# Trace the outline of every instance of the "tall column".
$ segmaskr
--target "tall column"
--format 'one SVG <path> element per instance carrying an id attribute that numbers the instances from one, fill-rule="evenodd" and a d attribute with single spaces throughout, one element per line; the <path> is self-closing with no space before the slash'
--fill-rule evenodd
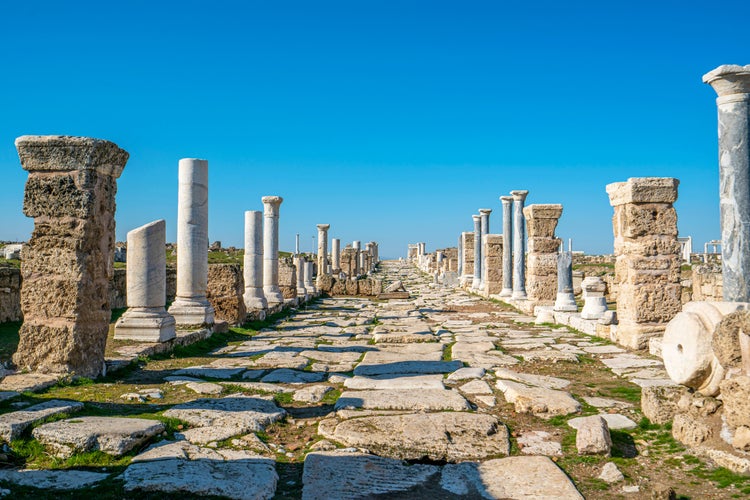
<path id="1" fill-rule="evenodd" d="M 502 196 L 500 199 L 502 203 L 503 213 L 503 253 L 502 264 L 503 274 L 502 281 L 503 279 L 502 290 L 499 296 L 506 297 L 510 297 L 513 292 L 513 245 L 512 230 L 513 226 L 512 221 L 512 212 L 513 196 Z"/>
<path id="2" fill-rule="evenodd" d="M 327 274 L 328 260 L 328 243 L 327 245 L 328 238 L 327 234 L 330 224 L 317 224 L 318 234 L 318 277 Z"/>
<path id="3" fill-rule="evenodd" d="M 299 255 L 300 253 L 300 237 L 299 233 L 297 233 L 295 239 L 295 255 Z"/>
<path id="4" fill-rule="evenodd" d="M 354 264 L 351 277 L 355 277 L 359 275 L 362 271 L 359 265 L 359 258 L 361 243 L 360 241 L 353 241 L 352 245 L 352 249 L 355 250 L 354 260 Z"/>
<path id="5" fill-rule="evenodd" d="M 750 66 L 722 65 L 703 76 L 703 81 L 711 85 L 717 94 L 719 145 L 719 167 L 720 213 L 722 244 L 723 297 L 725 301 L 750 302 Z"/>
<path id="6" fill-rule="evenodd" d="M 54 136 L 21 136 L 15 142 L 22 168 L 29 172 L 24 194 L 23 214 L 34 219 L 34 229 L 28 243 L 23 247 L 21 301 L 24 322 L 20 329 L 18 348 L 12 360 L 22 370 L 72 374 L 94 378 L 104 371 L 104 353 L 111 314 L 109 300 L 109 279 L 112 275 L 115 240 L 115 206 L 116 180 L 121 174 L 129 155 L 112 142 L 84 137 Z"/>
<path id="7" fill-rule="evenodd" d="M 166 224 L 164 220 L 157 220 L 133 230 L 127 233 L 128 263 L 126 271 L 127 303 L 128 309 L 118 320 L 115 326 L 114 339 L 130 339 L 151 342 L 164 342 L 175 337 L 175 319 L 165 310 L 166 298 Z"/>
<path id="8" fill-rule="evenodd" d="M 525 231 L 523 210 L 526 197 L 529 194 L 527 190 L 510 191 L 513 198 L 514 219 L 513 224 L 513 287 L 512 298 L 518 300 L 525 300 L 527 296 L 525 288 Z"/>
<path id="9" fill-rule="evenodd" d="M 526 207 L 524 211 L 528 233 L 528 250 L 526 275 L 528 299 L 540 303 L 547 303 L 552 304 L 556 298 L 557 288 L 557 273 L 558 253 L 561 242 L 555 235 L 555 229 L 562 214 L 563 207 L 559 204 L 533 204 Z"/>
<path id="10" fill-rule="evenodd" d="M 481 217 L 478 215 L 471 215 L 474 223 L 474 256 L 473 277 L 471 289 L 474 290 L 479 290 L 481 282 Z"/>
<path id="11" fill-rule="evenodd" d="M 479 209 L 481 220 L 480 259 L 480 290 L 484 290 L 486 287 L 486 255 L 483 251 L 484 247 L 484 239 L 487 234 L 489 234 L 489 217 L 492 210 L 490 209 Z"/>
<path id="12" fill-rule="evenodd" d="M 304 269 L 304 283 L 307 295 L 310 296 L 314 295 L 317 291 L 314 284 L 313 279 L 313 262 L 305 262 Z"/>
<path id="13" fill-rule="evenodd" d="M 458 265 L 457 274 L 459 278 L 461 278 L 463 269 L 463 259 L 464 261 L 463 254 L 464 249 L 463 246 L 463 235 L 460 235 L 458 239 L 458 246 L 457 250 L 458 260 Z"/>
<path id="14" fill-rule="evenodd" d="M 297 280 L 297 295 L 300 300 L 307 300 L 307 293 L 305 285 L 305 270 L 306 262 L 303 256 L 297 255 L 295 259 L 295 264 L 297 268 L 296 276 Z"/>
<path id="15" fill-rule="evenodd" d="M 263 250 L 263 291 L 269 306 L 282 303 L 284 299 L 279 287 L 278 264 L 279 217 L 279 211 L 280 205 L 283 201 L 283 198 L 279 196 L 264 196 L 262 200 L 264 207 Z"/>
<path id="16" fill-rule="evenodd" d="M 339 274 L 341 267 L 340 239 L 334 238 L 331 242 L 331 252 L 332 270 L 333 274 Z"/>
<path id="17" fill-rule="evenodd" d="M 208 162 L 201 159 L 180 159 L 179 164 L 179 180 L 177 234 L 177 282 L 176 297 L 168 312 L 174 316 L 178 326 L 191 326 L 210 325 L 214 323 L 214 309 L 207 300 L 206 293 L 208 274 Z"/>
<path id="18" fill-rule="evenodd" d="M 248 311 L 255 311 L 267 308 L 267 302 L 263 290 L 263 213 L 260 211 L 245 211 L 245 218 L 244 269 L 243 267 L 245 289 L 243 299 L 246 307 Z"/>

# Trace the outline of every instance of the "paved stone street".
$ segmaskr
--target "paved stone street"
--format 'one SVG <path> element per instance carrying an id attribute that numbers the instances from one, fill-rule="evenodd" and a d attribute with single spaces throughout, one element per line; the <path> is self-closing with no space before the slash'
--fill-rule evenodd
<path id="1" fill-rule="evenodd" d="M 437 285 L 406 262 L 386 261 L 378 273 L 388 283 L 401 280 L 413 297 L 407 300 L 376 301 L 357 298 L 324 298 L 258 331 L 233 328 L 224 346 L 201 353 L 188 350 L 147 360 L 100 383 L 54 386 L 33 396 L 6 393 L 0 425 L 11 462 L 15 443 L 34 440 L 56 459 L 45 463 L 51 468 L 70 467 L 69 458 L 96 451 L 120 458 L 86 470 L 0 470 L 0 478 L 12 492 L 33 494 L 32 485 L 52 489 L 82 488 L 103 499 L 112 484 L 133 495 L 164 498 L 213 495 L 232 498 L 287 498 L 322 499 L 383 498 L 639 498 L 691 480 L 684 470 L 666 459 L 679 459 L 679 447 L 662 457 L 668 431 L 640 426 L 640 386 L 670 384 L 660 361 L 558 326 L 532 324 L 534 320 L 502 304 Z M 722 494 L 708 482 L 702 492 L 704 498 Z"/>

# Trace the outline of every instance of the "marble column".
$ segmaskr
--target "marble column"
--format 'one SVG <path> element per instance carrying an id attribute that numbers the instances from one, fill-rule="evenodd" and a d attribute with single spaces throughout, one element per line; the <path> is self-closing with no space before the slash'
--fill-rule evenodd
<path id="1" fill-rule="evenodd" d="M 112 142 L 86 137 L 54 136 L 21 136 L 15 142 L 22 168 L 29 173 L 24 192 L 23 214 L 34 219 L 34 228 L 29 241 L 22 249 L 20 302 L 24 320 L 19 332 L 19 344 L 12 360 L 20 370 L 68 374 L 89 377 L 100 376 L 105 369 L 104 354 L 111 315 L 109 299 L 109 281 L 113 273 L 113 257 L 115 245 L 115 195 L 119 178 L 130 155 Z"/>
<path id="2" fill-rule="evenodd" d="M 212 325 L 214 321 L 214 309 L 207 300 L 206 294 L 208 275 L 208 161 L 200 159 L 180 159 L 179 164 L 179 180 L 177 234 L 177 284 L 176 297 L 168 311 L 174 316 L 178 326 L 193 326 Z"/>
<path id="3" fill-rule="evenodd" d="M 502 261 L 503 277 L 503 281 L 502 290 L 500 294 L 501 297 L 510 297 L 513 292 L 513 265 L 512 230 L 513 226 L 512 219 L 512 212 L 513 196 L 502 196 L 500 199 L 502 203 L 503 211 L 503 257 Z"/>
<path id="4" fill-rule="evenodd" d="M 354 263 L 354 268 L 350 277 L 355 277 L 361 274 L 362 270 L 359 266 L 359 258 L 361 243 L 360 241 L 353 241 L 352 245 L 352 249 L 355 250 Z"/>
<path id="5" fill-rule="evenodd" d="M 457 251 L 458 261 L 458 265 L 457 274 L 459 278 L 462 276 L 463 266 L 463 259 L 464 261 L 463 254 L 463 237 L 461 234 L 458 239 L 458 247 Z"/>
<path id="6" fill-rule="evenodd" d="M 486 286 L 486 254 L 482 251 L 484 248 L 484 239 L 487 234 L 489 234 L 489 218 L 492 211 L 491 209 L 479 209 L 481 220 L 480 259 L 480 290 L 485 290 Z"/>
<path id="7" fill-rule="evenodd" d="M 718 95 L 717 101 L 718 113 L 720 216 L 722 240 L 722 257 L 723 297 L 724 301 L 750 302 L 750 66 L 722 65 L 703 76 L 703 81 L 711 85 Z"/>
<path id="8" fill-rule="evenodd" d="M 317 291 L 314 284 L 313 279 L 313 262 L 305 262 L 304 269 L 304 283 L 307 295 L 310 296 L 314 295 Z"/>
<path id="9" fill-rule="evenodd" d="M 511 192 L 513 199 L 513 209 L 514 213 L 513 222 L 513 287 L 512 298 L 516 300 L 523 300 L 527 299 L 525 287 L 525 235 L 524 216 L 523 211 L 525 199 L 528 194 L 528 190 L 516 190 Z"/>
<path id="10" fill-rule="evenodd" d="M 330 228 L 330 224 L 317 224 L 318 234 L 318 277 L 327 274 L 328 260 L 328 229 Z"/>
<path id="11" fill-rule="evenodd" d="M 295 263 L 297 268 L 296 276 L 297 280 L 297 295 L 300 301 L 304 301 L 308 298 L 306 289 L 305 284 L 305 272 L 306 262 L 303 256 L 297 255 L 295 259 Z"/>
<path id="12" fill-rule="evenodd" d="M 267 302 L 263 290 L 263 213 L 260 211 L 245 211 L 245 222 L 244 267 L 243 272 L 245 291 L 244 290 L 243 300 L 248 311 L 255 311 L 267 308 Z"/>
<path id="13" fill-rule="evenodd" d="M 129 339 L 150 342 L 164 342 L 175 337 L 175 319 L 165 310 L 166 298 L 166 224 L 164 220 L 157 220 L 127 233 L 128 263 L 126 271 L 127 302 L 128 310 L 116 321 L 114 339 Z"/>
<path id="14" fill-rule="evenodd" d="M 263 250 L 263 291 L 269 306 L 283 303 L 283 295 L 279 287 L 278 243 L 279 239 L 279 208 L 284 199 L 279 196 L 264 196 L 262 200 L 264 207 Z"/>
<path id="15" fill-rule="evenodd" d="M 336 238 L 331 240 L 331 260 L 332 270 L 333 274 L 338 274 L 341 268 L 341 264 L 340 239 Z"/>
<path id="16" fill-rule="evenodd" d="M 473 215 L 472 217 L 474 224 L 474 256 L 473 277 L 471 289 L 474 290 L 479 290 L 481 282 L 481 216 L 477 215 Z"/>
<path id="17" fill-rule="evenodd" d="M 557 295 L 553 310 L 557 311 L 568 311 L 573 312 L 577 311 L 577 305 L 575 301 L 572 272 L 572 252 L 568 252 L 560 251 L 557 257 Z"/>

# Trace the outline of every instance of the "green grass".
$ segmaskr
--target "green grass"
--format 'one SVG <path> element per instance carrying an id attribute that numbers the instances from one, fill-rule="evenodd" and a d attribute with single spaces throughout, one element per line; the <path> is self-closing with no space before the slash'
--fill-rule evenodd
<path id="1" fill-rule="evenodd" d="M 0 361 L 6 361 L 10 360 L 13 353 L 15 353 L 18 347 L 19 339 L 19 332 L 22 322 L 9 322 L 0 324 Z"/>
<path id="2" fill-rule="evenodd" d="M 273 397 L 276 404 L 281 406 L 286 405 L 290 405 L 294 403 L 293 397 L 293 393 L 287 392 L 281 392 L 279 393 L 275 393 Z"/>
<path id="3" fill-rule="evenodd" d="M 2 257 L 0 257 L 0 266 L 19 268 L 20 270 L 21 262 L 21 261 L 17 259 L 6 259 Z"/>
<path id="4" fill-rule="evenodd" d="M 329 405 L 335 404 L 341 394 L 341 391 L 337 389 L 333 389 L 335 390 L 330 391 L 323 396 L 321 403 Z"/>
<path id="5" fill-rule="evenodd" d="M 452 342 L 445 345 L 443 350 L 442 357 L 442 361 L 451 361 L 452 359 L 452 348 L 455 343 L 456 342 Z"/>

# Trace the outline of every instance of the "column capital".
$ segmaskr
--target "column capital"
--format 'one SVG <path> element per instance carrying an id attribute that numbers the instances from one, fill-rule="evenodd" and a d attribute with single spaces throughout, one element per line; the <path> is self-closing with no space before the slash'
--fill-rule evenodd
<path id="1" fill-rule="evenodd" d="M 512 196 L 514 201 L 524 201 L 527 196 L 529 192 L 528 190 L 515 190 L 510 193 Z"/>
<path id="2" fill-rule="evenodd" d="M 743 66 L 737 65 L 722 65 L 705 74 L 702 79 L 704 83 L 711 85 L 720 98 L 727 96 L 741 94 L 750 94 L 750 65 Z"/>
<path id="3" fill-rule="evenodd" d="M 329 227 L 330 229 L 330 224 L 317 224 L 317 229 L 320 231 L 328 231 Z"/>
<path id="4" fill-rule="evenodd" d="M 95 138 L 54 135 L 41 136 L 35 135 L 26 135 L 16 138 L 15 143 L 22 168 L 29 172 L 66 172 L 78 170 L 94 170 L 101 174 L 107 175 L 116 179 L 120 176 L 129 157 L 129 153 L 122 149 L 112 142 Z"/>
<path id="5" fill-rule="evenodd" d="M 483 209 L 479 209 L 480 214 L 483 215 L 489 215 L 492 211 L 492 209 L 484 208 Z"/>
<path id="6" fill-rule="evenodd" d="M 476 214 L 472 215 L 472 220 L 476 223 L 480 222 L 481 220 L 481 216 Z"/>
<path id="7" fill-rule="evenodd" d="M 279 205 L 283 202 L 283 198 L 279 196 L 263 196 L 262 199 L 262 203 L 266 205 L 278 206 Z"/>
<path id="8" fill-rule="evenodd" d="M 508 205 L 512 203 L 513 201 L 513 197 L 511 196 L 500 196 L 499 198 L 503 205 Z"/>

